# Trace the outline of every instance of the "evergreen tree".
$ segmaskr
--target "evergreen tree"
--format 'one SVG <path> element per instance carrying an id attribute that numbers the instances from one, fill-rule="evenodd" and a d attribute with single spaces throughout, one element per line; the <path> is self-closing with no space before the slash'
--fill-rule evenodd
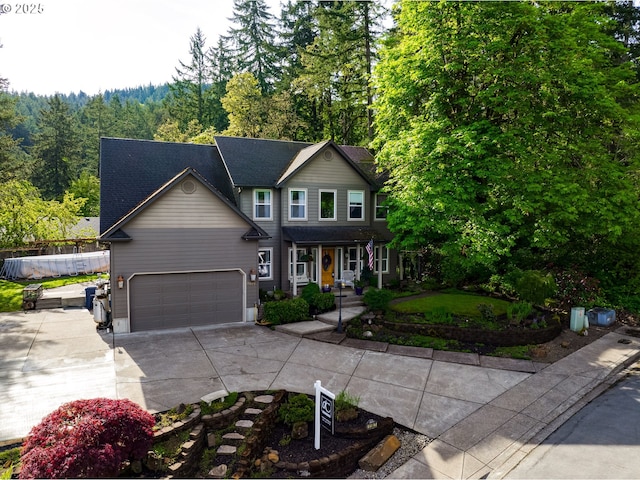
<path id="1" fill-rule="evenodd" d="M 191 59 L 189 64 L 179 61 L 181 67 L 176 67 L 177 75 L 173 77 L 173 83 L 169 85 L 170 91 L 166 104 L 171 116 L 178 120 L 180 127 L 184 129 L 191 120 L 195 120 L 205 128 L 211 125 L 211 119 L 205 93 L 209 86 L 211 77 L 210 66 L 206 54 L 205 37 L 199 27 L 196 32 L 190 39 L 190 49 Z"/>
<path id="2" fill-rule="evenodd" d="M 368 109 L 372 96 L 369 86 L 371 67 L 374 57 L 374 26 L 379 20 L 375 4 L 371 2 L 346 2 L 329 1 L 321 2 L 315 12 L 315 17 L 318 23 L 319 32 L 312 44 L 308 46 L 302 57 L 304 70 L 295 85 L 302 88 L 315 105 L 322 130 L 317 132 L 317 137 L 328 137 L 340 143 L 357 145 L 367 143 L 371 132 Z"/>
<path id="3" fill-rule="evenodd" d="M 278 60 L 274 37 L 274 17 L 268 10 L 265 0 L 234 0 L 234 9 L 232 18 L 230 19 L 235 27 L 230 28 L 229 35 L 233 42 L 237 71 L 250 73 L 257 79 L 261 91 L 264 96 L 273 91 L 274 85 L 279 77 L 280 66 Z"/>
<path id="4" fill-rule="evenodd" d="M 212 121 L 212 125 L 216 131 L 223 131 L 228 127 L 229 121 L 227 113 L 222 106 L 221 99 L 225 96 L 227 83 L 233 75 L 234 70 L 232 57 L 229 53 L 228 39 L 220 35 L 217 45 L 210 48 L 207 55 L 210 63 L 212 82 L 211 86 L 205 94 L 210 106 L 210 113 Z"/>
<path id="5" fill-rule="evenodd" d="M 9 95 L 6 91 L 0 88 L 0 184 L 15 179 L 26 179 L 30 174 L 32 166 L 30 158 L 21 147 L 22 139 L 16 138 L 12 135 L 12 131 L 21 119 L 15 113 L 16 100 Z"/>
<path id="6" fill-rule="evenodd" d="M 41 111 L 38 122 L 39 132 L 34 139 L 33 154 L 36 160 L 36 166 L 32 176 L 34 185 L 38 187 L 45 199 L 62 198 L 72 179 L 76 178 L 79 172 L 78 165 L 80 157 L 79 136 L 75 120 L 70 111 L 68 104 L 62 101 L 59 95 L 55 95 L 47 101 L 47 108 Z"/>

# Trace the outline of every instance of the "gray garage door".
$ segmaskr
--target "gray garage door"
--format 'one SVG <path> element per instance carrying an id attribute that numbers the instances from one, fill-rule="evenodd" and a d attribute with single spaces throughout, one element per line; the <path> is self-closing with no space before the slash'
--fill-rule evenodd
<path id="1" fill-rule="evenodd" d="M 141 331 L 229 323 L 242 321 L 244 305 L 243 292 L 243 277 L 239 271 L 222 272 L 175 273 L 159 274 L 144 274 L 134 276 L 129 283 L 131 308 L 130 309 L 130 321 L 131 331 Z"/>

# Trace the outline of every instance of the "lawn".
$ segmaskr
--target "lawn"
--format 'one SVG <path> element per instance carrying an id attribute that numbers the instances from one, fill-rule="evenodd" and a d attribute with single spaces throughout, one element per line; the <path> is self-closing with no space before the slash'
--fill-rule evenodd
<path id="1" fill-rule="evenodd" d="M 96 281 L 99 275 L 95 274 L 93 275 L 82 275 L 39 280 L 31 280 L 18 282 L 14 282 L 5 280 L 0 280 L 0 312 L 7 312 L 18 311 L 22 309 L 22 294 L 23 290 L 26 285 L 38 283 L 42 284 L 44 289 L 53 288 L 78 283 Z"/>
<path id="2" fill-rule="evenodd" d="M 493 313 L 498 316 L 506 313 L 510 302 L 495 298 L 463 293 L 442 293 L 413 299 L 401 302 L 391 305 L 392 310 L 400 313 L 411 314 L 426 314 L 445 310 L 455 316 L 466 317 L 480 317 L 481 313 L 477 306 L 484 304 L 493 306 Z"/>

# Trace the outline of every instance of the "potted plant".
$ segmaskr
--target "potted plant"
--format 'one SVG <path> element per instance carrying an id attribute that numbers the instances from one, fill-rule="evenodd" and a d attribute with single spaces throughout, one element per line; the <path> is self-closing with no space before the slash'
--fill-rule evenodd
<path id="1" fill-rule="evenodd" d="M 354 281 L 354 287 L 356 296 L 357 295 L 363 295 L 363 292 L 365 284 L 364 280 L 361 278 Z"/>

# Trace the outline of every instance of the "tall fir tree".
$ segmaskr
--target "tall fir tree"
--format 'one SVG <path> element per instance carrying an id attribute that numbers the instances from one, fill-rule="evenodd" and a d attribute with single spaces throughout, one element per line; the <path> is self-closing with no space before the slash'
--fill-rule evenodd
<path id="1" fill-rule="evenodd" d="M 229 37 L 233 43 L 233 50 L 238 73 L 249 72 L 257 79 L 263 96 L 271 93 L 280 75 L 280 71 L 274 34 L 275 30 L 274 21 L 274 16 L 270 13 L 265 0 L 234 0 L 233 16 L 231 18 L 232 26 L 229 31 Z"/>
<path id="2" fill-rule="evenodd" d="M 167 107 L 172 117 L 178 120 L 181 128 L 186 128 L 191 120 L 197 120 L 200 125 L 205 128 L 211 125 L 210 112 L 206 97 L 206 91 L 209 87 L 211 80 L 210 63 L 206 55 L 206 38 L 199 27 L 190 39 L 189 52 L 191 56 L 190 63 L 179 62 L 180 66 L 176 68 L 176 75 L 170 85 L 170 92 L 166 100 Z"/>
<path id="3" fill-rule="evenodd" d="M 316 136 L 330 138 L 340 143 L 353 144 L 367 144 L 370 140 L 371 124 L 368 109 L 372 96 L 369 86 L 371 68 L 374 58 L 375 34 L 375 25 L 380 21 L 374 2 L 348 2 L 324 1 L 314 10 L 319 32 L 312 44 L 308 46 L 302 57 L 304 69 L 295 85 L 301 87 L 315 104 L 322 129 Z"/>
<path id="4" fill-rule="evenodd" d="M 70 110 L 69 105 L 62 100 L 58 94 L 47 100 L 47 108 L 42 110 L 38 121 L 39 133 L 35 135 L 33 153 L 36 163 L 32 178 L 34 184 L 40 191 L 45 199 L 62 199 L 64 193 L 73 179 L 77 178 L 79 173 L 78 168 L 80 157 L 80 139 L 76 121 Z"/>

